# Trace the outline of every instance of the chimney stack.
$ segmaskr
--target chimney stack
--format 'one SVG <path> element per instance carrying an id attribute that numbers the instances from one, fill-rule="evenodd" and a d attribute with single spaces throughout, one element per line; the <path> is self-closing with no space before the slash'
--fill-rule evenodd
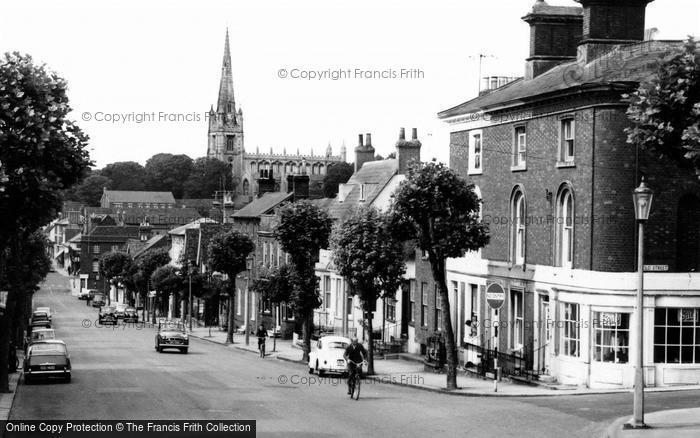
<path id="1" fill-rule="evenodd" d="M 417 136 L 417 128 L 412 128 L 412 138 L 410 141 L 405 139 L 405 129 L 400 127 L 399 138 L 396 144 L 396 152 L 398 164 L 398 172 L 401 174 L 407 174 L 410 164 L 414 161 L 420 161 L 420 150 L 422 145 Z"/>
<path id="2" fill-rule="evenodd" d="M 579 44 L 578 52 L 579 60 L 587 63 L 609 51 L 616 45 L 637 43 L 644 40 L 644 33 L 645 11 L 647 4 L 654 0 L 575 0 L 583 6 L 583 21 L 582 38 Z"/>
<path id="3" fill-rule="evenodd" d="M 553 6 L 542 0 L 537 0 L 529 13 L 521 18 L 530 25 L 530 45 L 529 56 L 526 60 L 525 81 L 538 76 L 564 61 L 575 60 L 577 55 L 577 45 L 581 39 L 583 24 L 582 7 Z"/>
<path id="4" fill-rule="evenodd" d="M 363 145 L 363 135 L 359 133 L 359 143 L 355 150 L 355 167 L 354 171 L 357 172 L 361 168 L 364 163 L 369 162 L 374 160 L 375 150 L 371 143 L 371 133 L 366 134 L 367 139 L 367 143 Z"/>
<path id="5" fill-rule="evenodd" d="M 293 202 L 303 199 L 309 199 L 309 183 L 310 179 L 309 175 L 305 174 L 297 174 L 293 175 L 287 175 L 287 193 L 293 192 Z"/>

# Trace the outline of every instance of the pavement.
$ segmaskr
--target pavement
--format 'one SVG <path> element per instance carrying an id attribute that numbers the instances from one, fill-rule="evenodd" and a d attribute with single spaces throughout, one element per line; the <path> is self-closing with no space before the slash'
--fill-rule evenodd
<path id="1" fill-rule="evenodd" d="M 700 437 L 700 407 L 695 408 L 667 410 L 645 414 L 644 421 L 647 427 L 643 429 L 625 429 L 624 425 L 629 422 L 630 417 L 621 417 L 610 426 L 607 433 L 608 438 L 663 438 L 667 437 L 682 438 L 695 438 Z"/>
<path id="2" fill-rule="evenodd" d="M 71 296 L 62 277 L 52 273 L 35 297 L 35 305 L 49 305 L 54 311 L 54 326 L 58 337 L 67 342 L 73 365 L 73 378 L 71 384 L 52 382 L 18 386 L 9 420 L 62 419 L 138 420 L 145 419 L 256 419 L 259 437 L 448 436 L 493 437 L 606 437 L 611 424 L 632 411 L 632 398 L 630 393 L 583 394 L 548 397 L 538 395 L 499 397 L 450 397 L 434 389 L 444 385 L 444 375 L 429 377 L 419 369 L 420 364 L 409 361 L 376 361 L 377 375 L 365 382 L 359 402 L 346 396 L 344 379 L 309 375 L 307 365 L 298 362 L 302 352 L 289 343 L 279 342 L 277 350 L 264 359 L 258 358 L 255 337 L 246 347 L 243 335 L 236 335 L 234 344 L 224 347 L 218 341 L 225 341 L 224 333 L 197 332 L 191 337 L 189 354 L 170 352 L 157 353 L 154 348 L 154 329 L 126 327 L 100 328 L 84 323 L 95 319 L 98 312 Z M 650 421 L 658 410 L 698 408 L 700 390 L 650 393 L 646 399 L 647 417 Z M 479 378 L 459 381 L 464 391 L 476 391 Z M 397 384 L 379 376 L 409 376 L 408 385 Z M 493 383 L 484 380 L 484 392 Z M 508 391 L 504 383 L 499 388 L 499 393 Z M 272 350 L 272 341 L 268 340 L 267 349 Z"/>

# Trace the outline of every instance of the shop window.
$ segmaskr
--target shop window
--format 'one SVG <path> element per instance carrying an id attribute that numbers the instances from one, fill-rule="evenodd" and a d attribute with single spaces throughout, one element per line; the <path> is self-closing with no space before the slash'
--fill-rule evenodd
<path id="1" fill-rule="evenodd" d="M 700 308 L 655 308 L 654 337 L 654 363 L 700 363 Z"/>
<path id="2" fill-rule="evenodd" d="M 594 330 L 594 360 L 600 362 L 623 363 L 627 363 L 629 359 L 629 326 L 630 314 L 626 313 L 617 313 L 595 312 L 593 324 Z"/>

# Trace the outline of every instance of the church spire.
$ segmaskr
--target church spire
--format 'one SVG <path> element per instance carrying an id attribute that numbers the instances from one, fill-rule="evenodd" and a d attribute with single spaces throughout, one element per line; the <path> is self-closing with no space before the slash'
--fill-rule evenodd
<path id="1" fill-rule="evenodd" d="M 231 64 L 231 60 L 228 27 L 226 31 L 224 54 L 223 59 L 221 76 L 217 107 L 217 113 L 235 113 L 235 105 L 233 84 Z"/>

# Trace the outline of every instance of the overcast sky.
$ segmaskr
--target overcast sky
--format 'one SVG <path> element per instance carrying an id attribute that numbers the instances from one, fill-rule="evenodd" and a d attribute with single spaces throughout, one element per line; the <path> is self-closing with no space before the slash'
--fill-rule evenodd
<path id="1" fill-rule="evenodd" d="M 528 25 L 521 20 L 535 0 L 463 1 L 364 0 L 343 2 L 323 0 L 231 1 L 21 1 L 0 5 L 0 51 L 21 51 L 46 64 L 68 80 L 74 117 L 91 138 L 91 156 L 99 167 L 111 162 L 131 160 L 141 162 L 158 152 L 184 153 L 194 158 L 205 155 L 207 126 L 204 116 L 217 97 L 226 26 L 230 33 L 236 102 L 243 108 L 246 151 L 280 151 L 324 152 L 329 140 L 336 154 L 345 140 L 351 160 L 358 133 L 371 132 L 376 151 L 385 155 L 392 151 L 400 127 L 417 127 L 423 144 L 422 158 L 448 160 L 448 141 L 443 124 L 436 119 L 436 113 L 468 99 L 477 94 L 478 54 L 485 54 L 481 74 L 522 76 L 528 49 Z M 700 3 L 696 0 L 656 0 L 647 7 L 646 26 L 659 28 L 658 39 L 679 39 L 700 33 Z M 364 79 L 353 77 L 336 80 L 289 78 L 304 71 L 344 70 L 361 71 L 418 69 L 413 78 Z M 111 114 L 155 114 L 156 120 L 139 123 L 106 121 Z M 159 121 L 161 114 L 167 117 L 187 117 L 193 121 Z M 551 0 L 550 4 L 575 5 L 571 0 Z M 280 69 L 287 70 L 286 78 L 280 78 Z"/>

